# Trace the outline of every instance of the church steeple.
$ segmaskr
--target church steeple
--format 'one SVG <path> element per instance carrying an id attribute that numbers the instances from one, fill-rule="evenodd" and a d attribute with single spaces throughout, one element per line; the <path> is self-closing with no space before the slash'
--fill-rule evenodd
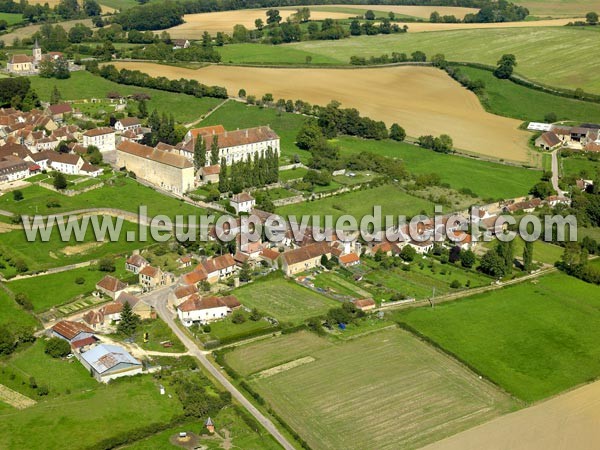
<path id="1" fill-rule="evenodd" d="M 42 50 L 37 39 L 38 38 L 36 38 L 33 49 L 33 59 L 35 64 L 41 62 L 42 58 Z"/>

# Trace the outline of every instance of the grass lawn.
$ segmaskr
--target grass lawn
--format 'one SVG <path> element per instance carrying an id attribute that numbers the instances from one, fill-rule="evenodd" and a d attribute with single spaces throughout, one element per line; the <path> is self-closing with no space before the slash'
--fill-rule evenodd
<path id="1" fill-rule="evenodd" d="M 382 207 L 382 215 L 404 215 L 412 217 L 424 210 L 429 215 L 433 214 L 433 204 L 427 200 L 412 196 L 407 194 L 395 185 L 384 185 L 375 188 L 360 190 L 318 200 L 276 208 L 276 212 L 283 216 L 294 215 L 298 218 L 303 215 L 318 215 L 322 217 L 330 214 L 335 220 L 345 214 L 353 215 L 359 222 L 364 215 L 373 214 L 373 206 L 378 205 Z"/>
<path id="2" fill-rule="evenodd" d="M 280 321 L 298 324 L 311 317 L 324 314 L 330 309 L 339 305 L 339 303 L 301 286 L 292 281 L 286 280 L 279 274 L 274 274 L 235 290 L 232 292 L 245 307 L 256 308 L 260 311 L 274 317 Z"/>
<path id="3" fill-rule="evenodd" d="M 86 192 L 72 197 L 68 197 L 36 185 L 31 186 L 21 189 L 24 199 L 15 203 L 12 195 L 5 195 L 0 197 L 0 208 L 21 215 L 45 215 L 62 213 L 81 209 L 96 208 L 114 208 L 137 213 L 140 205 L 147 205 L 147 213 L 150 217 L 160 214 L 165 214 L 173 217 L 178 214 L 202 214 L 204 210 L 184 203 L 181 201 L 162 194 L 149 187 L 140 184 L 128 177 L 118 176 L 115 180 L 101 188 Z M 47 203 L 49 199 L 58 200 L 60 207 L 47 208 Z"/>
<path id="4" fill-rule="evenodd" d="M 8 295 L 3 289 L 0 289 L 0 326 L 5 324 L 26 326 L 32 328 L 36 328 L 40 325 L 33 316 L 24 310 L 11 298 Z"/>
<path id="5" fill-rule="evenodd" d="M 558 273 L 542 277 L 537 280 L 461 300 L 439 305 L 434 309 L 428 308 L 412 309 L 398 312 L 396 317 L 428 337 L 475 368 L 481 373 L 521 399 L 532 402 L 554 395 L 579 384 L 595 379 L 600 375 L 600 350 L 597 343 L 600 338 L 600 287 Z"/>
<path id="6" fill-rule="evenodd" d="M 149 236 L 148 242 L 133 241 L 129 242 L 125 239 L 128 232 L 138 232 L 138 225 L 127 222 L 123 222 L 118 241 L 111 241 L 107 236 L 101 241 L 97 241 L 91 225 L 89 225 L 83 242 L 78 242 L 74 236 L 68 241 L 63 241 L 60 235 L 58 227 L 54 227 L 48 241 L 44 243 L 39 236 L 35 241 L 28 241 L 23 231 L 13 231 L 4 234 L 0 250 L 1 254 L 0 259 L 5 267 L 0 272 L 7 277 L 11 277 L 17 274 L 17 269 L 10 264 L 20 260 L 26 263 L 28 273 L 83 262 L 108 256 L 128 253 L 134 250 L 148 246 L 154 243 Z M 113 219 L 114 224 L 117 219 Z"/>
<path id="7" fill-rule="evenodd" d="M 198 98 L 188 95 L 132 86 L 122 85 L 84 71 L 72 73 L 71 77 L 66 80 L 49 79 L 38 77 L 30 77 L 32 87 L 39 94 L 41 101 L 49 101 L 54 86 L 58 87 L 63 100 L 76 100 L 96 98 L 105 99 L 108 92 L 115 91 L 123 95 L 129 95 L 135 93 L 147 93 L 151 98 L 148 102 L 149 111 L 156 109 L 161 112 L 172 113 L 177 121 L 186 123 L 195 120 L 219 104 L 223 100 L 212 98 Z"/>
<path id="8" fill-rule="evenodd" d="M 98 385 L 97 381 L 89 375 L 89 371 L 84 368 L 76 359 L 55 359 L 45 353 L 45 339 L 38 339 L 35 343 L 24 349 L 18 351 L 9 358 L 6 363 L 0 363 L 0 383 L 5 385 L 37 401 L 46 402 L 57 397 L 64 397 L 70 394 L 76 394 L 95 389 Z M 39 386 L 44 385 L 48 387 L 49 393 L 47 397 L 39 397 L 36 390 L 31 388 L 29 384 L 30 377 L 34 378 Z"/>
<path id="9" fill-rule="evenodd" d="M 150 351 L 173 352 L 185 352 L 186 350 L 184 346 L 171 329 L 162 319 L 158 318 L 156 319 L 150 319 L 142 321 L 141 325 L 137 329 L 134 338 L 134 342 L 142 348 Z M 160 342 L 169 341 L 173 344 L 172 347 L 164 347 Z M 144 343 L 144 333 L 148 333 L 148 342 Z"/>
<path id="10" fill-rule="evenodd" d="M 600 161 L 591 160 L 584 156 L 580 157 L 578 155 L 565 158 L 561 158 L 560 162 L 562 166 L 562 176 L 573 176 L 586 179 L 595 179 L 600 173 Z"/>
<path id="11" fill-rule="evenodd" d="M 227 63 L 243 64 L 247 63 L 254 64 L 285 65 L 306 64 L 308 57 L 312 58 L 311 65 L 320 65 L 343 64 L 348 63 L 329 55 L 322 55 L 309 49 L 305 50 L 288 46 L 277 45 L 277 46 L 258 44 L 233 44 L 221 47 L 219 51 L 222 57 L 222 62 Z"/>
<path id="12" fill-rule="evenodd" d="M 526 195 L 530 188 L 541 179 L 541 172 L 534 170 L 494 163 L 460 156 L 441 154 L 406 143 L 400 143 L 389 140 L 381 141 L 367 140 L 351 137 L 341 137 L 335 141 L 340 145 L 342 154 L 349 154 L 367 151 L 388 157 L 401 159 L 405 162 L 407 170 L 411 173 L 417 175 L 435 173 L 439 175 L 443 183 L 447 183 L 456 190 L 467 188 L 482 198 L 509 198 Z"/>
<path id="13" fill-rule="evenodd" d="M 485 90 L 488 100 L 484 105 L 487 110 L 495 114 L 514 118 L 526 121 L 544 121 L 544 116 L 550 112 L 554 112 L 559 120 L 568 120 L 584 122 L 600 122 L 600 110 L 597 104 L 557 96 L 538 91 L 519 85 L 508 80 L 501 80 L 493 76 L 492 72 L 481 69 L 460 66 L 460 71 L 468 76 L 473 80 L 483 80 L 485 84 Z"/>
<path id="14" fill-rule="evenodd" d="M 533 257 L 534 261 L 551 265 L 560 260 L 563 254 L 564 249 L 557 245 L 556 245 L 539 240 L 534 242 L 534 248 Z M 513 242 L 513 252 L 515 257 L 522 258 L 524 247 L 524 241 L 518 236 Z M 487 248 L 494 248 L 497 244 L 497 240 L 492 241 L 482 244 Z"/>
<path id="15" fill-rule="evenodd" d="M 356 298 L 370 297 L 371 296 L 370 292 L 366 291 L 348 280 L 333 272 L 321 272 L 314 277 L 313 280 L 315 287 L 327 290 L 330 292 L 342 295 L 345 295 Z"/>
<path id="16" fill-rule="evenodd" d="M 65 436 L 69 437 L 70 447 L 74 449 L 85 449 L 103 440 L 150 424 L 165 422 L 182 411 L 178 398 L 160 395 L 157 383 L 149 376 L 138 376 L 130 379 L 122 379 L 108 385 L 96 384 L 95 388 L 84 392 L 70 394 L 68 400 L 62 399 L 50 400 L 20 411 L 0 411 L 0 447 L 4 449 L 38 449 L 42 450 L 63 449 L 65 444 Z M 91 379 L 84 369 L 81 378 Z M 57 377 L 64 377 L 65 373 L 59 373 Z"/>
<path id="17" fill-rule="evenodd" d="M 271 200 L 276 200 L 283 199 L 295 196 L 297 194 L 285 188 L 274 188 L 268 190 L 268 195 Z"/>
<path id="18" fill-rule="evenodd" d="M 6 13 L 2 12 L 1 14 L 0 12 L 0 20 L 2 20 L 6 21 L 9 26 L 18 23 L 23 22 L 23 16 L 22 14 L 14 13 Z"/>
<path id="19" fill-rule="evenodd" d="M 452 360 L 402 330 L 392 329 L 333 344 L 323 338 L 314 337 L 317 343 L 299 346 L 295 342 L 295 335 L 278 337 L 266 342 L 253 343 L 235 350 L 226 356 L 230 362 L 238 351 L 249 357 L 280 364 L 304 357 L 304 364 L 285 368 L 270 376 L 250 377 L 249 382 L 274 410 L 314 449 L 343 448 L 416 448 L 494 417 L 514 407 L 514 403 L 506 396 Z M 287 357 L 273 358 L 273 353 Z"/>
<path id="20" fill-rule="evenodd" d="M 15 293 L 25 292 L 33 304 L 36 312 L 43 311 L 55 306 L 65 303 L 77 296 L 89 293 L 95 290 L 96 283 L 102 279 L 108 273 L 97 270 L 95 266 L 90 266 L 57 273 L 12 281 L 5 284 Z M 124 259 L 120 258 L 115 263 L 117 272 L 109 274 L 123 280 L 130 275 L 124 268 Z M 78 278 L 82 278 L 85 280 L 83 284 L 78 284 L 74 281 Z"/>
<path id="21" fill-rule="evenodd" d="M 280 112 L 274 109 L 248 105 L 234 101 L 229 101 L 204 120 L 198 126 L 207 126 L 221 124 L 228 130 L 233 130 L 268 125 L 280 136 L 280 147 L 281 153 L 280 164 L 284 165 L 290 162 L 289 158 L 297 154 L 303 162 L 307 162 L 310 156 L 308 152 L 298 149 L 295 144 L 297 134 L 305 119 L 302 115 L 290 113 Z M 252 95 L 252 91 L 247 94 Z"/>
<path id="22" fill-rule="evenodd" d="M 231 315 L 222 320 L 216 321 L 210 324 L 211 332 L 207 335 L 203 335 L 203 337 L 210 337 L 212 339 L 220 341 L 224 339 L 232 340 L 236 340 L 236 338 L 246 336 L 247 334 L 256 330 L 265 330 L 273 326 L 267 321 L 263 319 L 256 321 L 249 320 L 249 314 L 240 309 L 242 314 L 246 317 L 246 321 L 240 324 L 236 324 L 231 321 Z"/>
<path id="23" fill-rule="evenodd" d="M 292 169 L 279 172 L 279 180 L 282 182 L 286 182 L 292 180 L 298 179 L 302 179 L 306 174 L 308 170 L 304 168 L 294 168 L 296 169 Z"/>
<path id="24" fill-rule="evenodd" d="M 405 271 L 400 268 L 382 269 L 378 268 L 366 274 L 365 280 L 373 284 L 405 295 L 410 298 L 422 299 L 432 297 L 434 287 L 436 295 L 442 295 L 457 290 L 449 286 L 456 279 L 460 284 L 460 289 L 468 286 L 472 288 L 490 284 L 494 280 L 475 271 L 467 271 L 458 266 L 447 264 L 442 264 L 433 258 L 423 259 L 423 269 L 416 262 L 410 265 L 411 271 Z M 429 267 L 429 263 L 433 263 L 433 267 Z"/>

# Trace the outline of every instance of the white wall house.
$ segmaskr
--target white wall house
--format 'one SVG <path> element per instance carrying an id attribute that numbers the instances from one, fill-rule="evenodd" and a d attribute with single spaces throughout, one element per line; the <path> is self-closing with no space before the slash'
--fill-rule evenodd
<path id="1" fill-rule="evenodd" d="M 122 133 L 122 132 L 130 130 L 134 130 L 142 126 L 141 120 L 135 117 L 127 117 L 116 121 L 114 126 L 115 130 Z"/>
<path id="2" fill-rule="evenodd" d="M 116 134 L 114 129 L 109 127 L 102 127 L 86 131 L 83 135 L 83 146 L 86 147 L 92 146 L 96 146 L 101 152 L 112 151 L 116 149 Z"/>
<path id="3" fill-rule="evenodd" d="M 234 296 L 218 297 L 213 296 L 200 298 L 197 294 L 192 294 L 189 298 L 177 306 L 177 313 L 180 320 L 184 326 L 190 326 L 195 323 L 203 324 L 224 318 L 233 310 L 241 306 L 241 305 Z"/>
<path id="4" fill-rule="evenodd" d="M 242 193 L 234 195 L 230 201 L 231 206 L 234 208 L 237 214 L 241 212 L 250 213 L 254 207 L 256 202 L 254 198 L 250 194 L 242 192 Z"/>

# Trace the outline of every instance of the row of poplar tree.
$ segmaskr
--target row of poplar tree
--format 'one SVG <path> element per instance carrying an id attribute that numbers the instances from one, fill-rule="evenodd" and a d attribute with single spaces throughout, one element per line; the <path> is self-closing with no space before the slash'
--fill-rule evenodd
<path id="1" fill-rule="evenodd" d="M 269 146 L 264 152 L 256 152 L 245 160 L 234 162 L 228 165 L 224 157 L 219 158 L 219 151 L 218 138 L 216 135 L 212 140 L 210 151 L 207 150 L 205 141 L 201 136 L 197 136 L 194 146 L 194 165 L 197 172 L 209 162 L 212 165 L 220 164 L 220 170 L 218 190 L 222 193 L 228 192 L 239 193 L 248 188 L 253 187 L 260 187 L 277 182 L 279 173 L 279 158 L 278 153 Z"/>

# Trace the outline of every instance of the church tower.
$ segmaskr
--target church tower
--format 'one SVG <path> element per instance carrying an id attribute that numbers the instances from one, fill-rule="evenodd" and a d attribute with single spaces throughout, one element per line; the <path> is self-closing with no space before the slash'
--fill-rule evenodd
<path id="1" fill-rule="evenodd" d="M 41 46 L 40 48 L 37 38 L 36 40 L 33 49 L 33 59 L 34 65 L 38 65 L 41 62 L 42 58 L 42 51 Z"/>

